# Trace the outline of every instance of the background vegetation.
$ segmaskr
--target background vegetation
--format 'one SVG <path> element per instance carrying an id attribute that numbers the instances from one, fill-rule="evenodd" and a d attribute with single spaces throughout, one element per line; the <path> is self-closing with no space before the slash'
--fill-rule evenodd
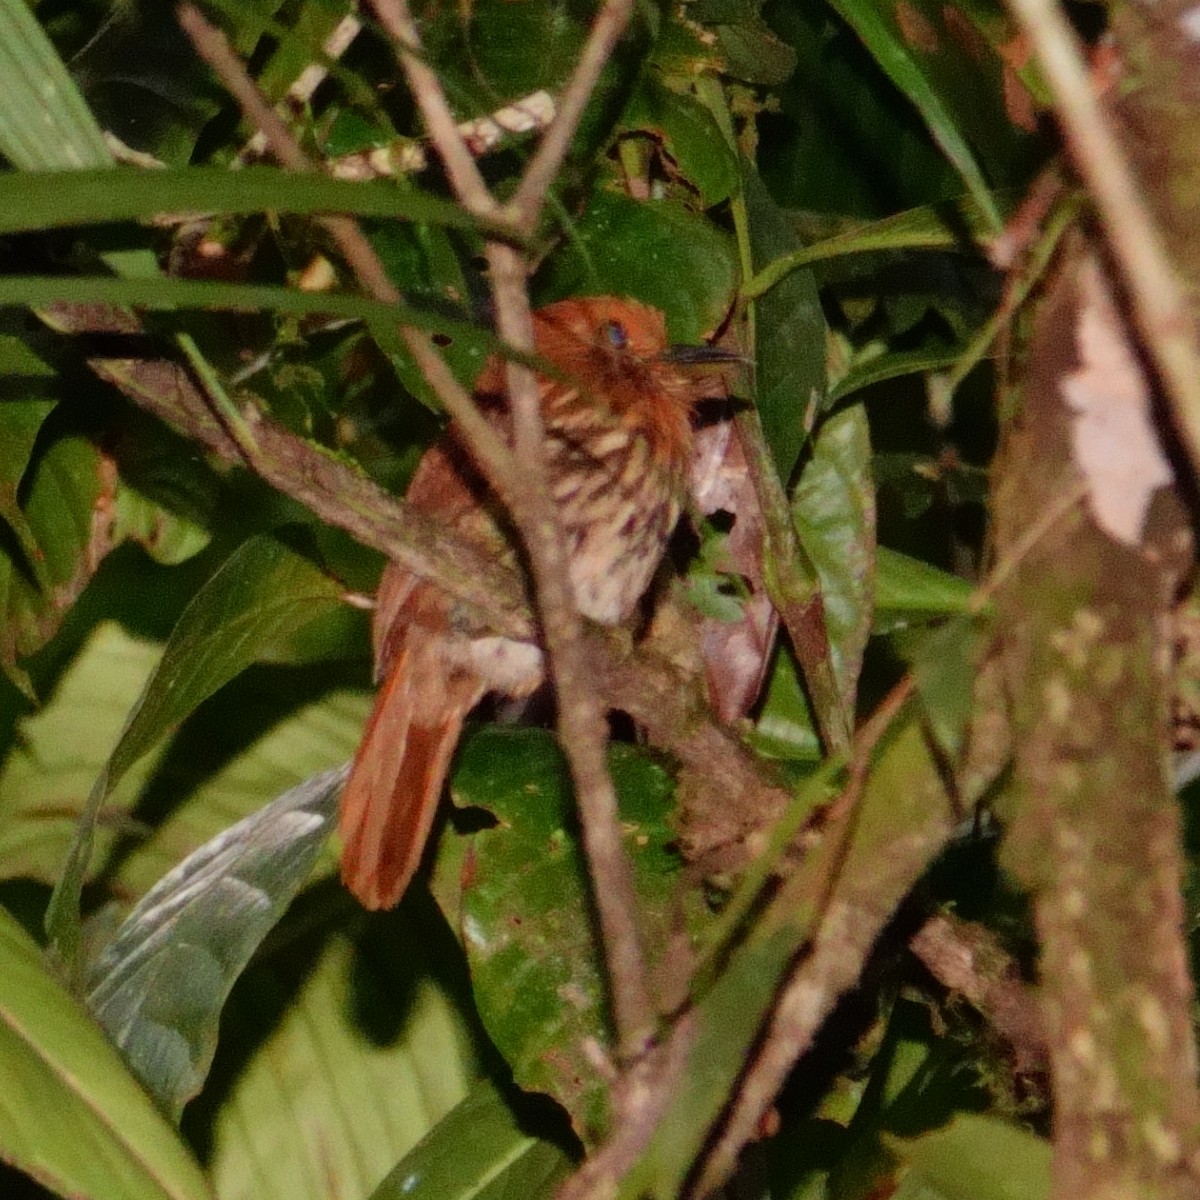
<path id="1" fill-rule="evenodd" d="M 1185 901 L 1192 660 L 1190 511 L 1200 416 L 1192 314 L 1193 34 L 1183 6 L 1058 9 L 975 0 L 702 0 L 676 5 L 493 0 L 415 6 L 425 86 L 365 5 L 355 30 L 349 0 L 206 4 L 315 172 L 273 166 L 244 116 L 171 5 L 0 1 L 0 878 L 0 1192 L 115 1200 L 732 1194 L 790 1199 L 1197 1195 L 1200 1149 Z M 633 1063 L 615 1055 L 608 987 L 568 775 L 545 714 L 482 713 L 457 754 L 450 812 L 424 876 L 394 913 L 365 915 L 336 882 L 335 796 L 372 699 L 366 605 L 387 554 L 443 582 L 480 629 L 529 628 L 520 582 L 413 518 L 396 497 L 445 420 L 432 346 L 467 389 L 491 351 L 497 263 L 525 265 L 533 305 L 586 293 L 630 296 L 662 308 L 676 341 L 721 337 L 749 366 L 704 408 L 694 511 L 639 646 L 593 629 L 575 649 L 615 722 L 609 757 L 661 1021 L 654 1049 Z M 465 131 L 491 194 L 520 212 L 470 202 L 427 139 L 420 105 L 438 85 Z M 518 189 L 572 95 L 586 103 L 536 205 Z M 330 213 L 350 215 L 385 268 L 382 288 L 353 273 Z M 313 65 L 315 90 L 288 92 Z"/>

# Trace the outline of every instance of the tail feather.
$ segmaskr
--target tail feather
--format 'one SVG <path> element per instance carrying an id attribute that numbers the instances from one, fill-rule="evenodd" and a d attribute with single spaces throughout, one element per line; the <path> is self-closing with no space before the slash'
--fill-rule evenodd
<path id="1" fill-rule="evenodd" d="M 393 659 L 391 670 L 378 695 L 341 800 L 339 828 L 343 843 L 342 876 L 348 888 L 367 909 L 388 909 L 398 902 L 420 864 L 436 812 L 450 762 L 466 716 L 485 692 L 483 682 L 469 671 L 448 667 L 436 633 L 415 628 L 408 630 Z"/>

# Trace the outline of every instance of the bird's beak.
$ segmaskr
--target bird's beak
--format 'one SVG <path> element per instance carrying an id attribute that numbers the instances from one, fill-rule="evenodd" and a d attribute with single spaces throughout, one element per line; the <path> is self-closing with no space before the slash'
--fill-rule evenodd
<path id="1" fill-rule="evenodd" d="M 703 344 L 699 345 L 674 345 L 667 348 L 660 356 L 660 360 L 681 367 L 706 367 L 727 364 L 746 364 L 751 361 L 745 356 L 733 351 L 713 345 Z"/>

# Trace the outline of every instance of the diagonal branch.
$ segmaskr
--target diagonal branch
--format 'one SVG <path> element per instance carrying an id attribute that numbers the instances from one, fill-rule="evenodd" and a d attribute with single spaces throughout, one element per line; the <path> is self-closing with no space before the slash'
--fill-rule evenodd
<path id="1" fill-rule="evenodd" d="M 491 427 L 452 372 L 426 332 L 401 325 L 401 337 L 427 381 L 458 424 L 473 457 L 491 487 L 506 503 L 521 484 L 521 473 L 499 433 Z M 198 51 L 239 103 L 247 120 L 263 132 L 270 150 L 283 165 L 298 172 L 311 173 L 317 169 L 257 87 L 222 31 L 210 24 L 193 4 L 184 2 L 179 9 L 179 21 Z M 377 255 L 353 219 L 343 216 L 328 216 L 322 221 L 366 292 L 379 301 L 399 306 L 403 300 Z"/>
<path id="2" fill-rule="evenodd" d="M 506 364 L 515 454 L 523 471 L 512 492 L 504 497 L 528 553 L 550 670 L 555 684 L 560 741 L 571 772 L 600 929 L 620 1058 L 634 1062 L 645 1050 L 657 1024 L 630 867 L 623 851 L 616 793 L 607 768 L 607 712 L 589 674 L 582 624 L 570 583 L 566 545 L 547 482 L 539 385 L 534 373 L 513 360 Z M 459 199 L 469 210 L 491 216 L 496 207 L 460 134 L 436 74 L 424 63 L 418 30 L 406 0 L 375 0 L 376 12 L 398 42 L 401 67 Z M 630 16 L 631 0 L 609 0 L 598 16 L 556 117 L 518 190 L 520 201 L 514 210 L 525 229 L 534 227 L 551 180 L 561 163 L 600 72 Z M 516 350 L 532 354 L 534 345 L 526 263 L 517 249 L 492 239 L 486 247 L 500 336 Z"/>

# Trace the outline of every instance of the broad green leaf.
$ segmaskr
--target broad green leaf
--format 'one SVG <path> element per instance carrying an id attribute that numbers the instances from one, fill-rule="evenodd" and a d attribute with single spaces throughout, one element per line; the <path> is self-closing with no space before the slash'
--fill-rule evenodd
<path id="1" fill-rule="evenodd" d="M 715 226 L 672 200 L 639 203 L 614 192 L 598 192 L 581 218 L 571 228 L 569 241 L 549 262 L 537 281 L 540 302 L 578 294 L 608 294 L 634 297 L 665 312 L 672 341 L 696 344 L 719 325 L 731 304 L 737 281 L 731 243 Z"/>
<path id="2" fill-rule="evenodd" d="M 17 735 L 0 770 L 0 878 L 25 877 L 52 884 L 58 875 L 72 839 L 79 813 L 98 773 L 119 736 L 130 709 L 161 654 L 161 645 L 132 637 L 115 624 L 104 621 L 92 632 L 44 706 L 20 722 Z M 121 829 L 117 814 L 125 810 L 154 767 L 154 757 L 147 756 L 129 772 L 123 784 L 110 796 L 96 834 L 99 851 L 105 856 Z"/>
<path id="3" fill-rule="evenodd" d="M 740 173 L 737 158 L 707 109 L 694 96 L 667 87 L 655 73 L 647 73 L 622 116 L 622 125 L 630 132 L 648 134 L 660 140 L 667 155 L 673 160 L 684 180 L 697 190 L 702 208 L 709 208 L 729 198 L 740 186 Z"/>
<path id="4" fill-rule="evenodd" d="M 826 327 L 814 278 L 809 270 L 792 272 L 758 300 L 755 306 L 756 370 L 756 401 L 764 432 L 781 479 L 787 484 L 796 466 L 814 420 L 825 406 L 825 351 Z M 756 270 L 797 248 L 798 242 L 782 212 L 778 209 L 755 172 L 747 168 L 745 195 L 753 264 Z"/>
<path id="5" fill-rule="evenodd" d="M 90 862 L 95 824 L 107 795 L 132 765 L 173 729 L 198 705 L 255 660 L 271 646 L 339 602 L 339 586 L 308 560 L 274 537 L 256 537 L 239 548 L 185 609 L 115 748 L 95 784 L 80 820 L 75 840 L 47 915 L 47 927 L 64 962 L 74 967 L 78 938 L 79 893 Z"/>
<path id="6" fill-rule="evenodd" d="M 981 630 L 977 618 L 963 613 L 932 631 L 900 638 L 900 649 L 910 664 L 932 733 L 951 762 L 957 762 L 972 712 L 972 700 L 977 680 Z"/>
<path id="7" fill-rule="evenodd" d="M 894 1195 L 897 1200 L 1041 1200 L 1051 1194 L 1051 1144 L 1027 1131 L 994 1117 L 967 1114 L 958 1116 L 942 1129 L 907 1142 L 897 1139 L 890 1143 L 892 1149 L 908 1167 Z"/>
<path id="8" fill-rule="evenodd" d="M 523 1200 L 548 1200 L 572 1166 L 571 1161 L 559 1146 L 532 1136 L 523 1129 L 509 1104 L 490 1081 L 477 1082 L 460 1103 L 444 1116 L 391 1172 L 372 1194 L 370 1200 L 508 1200 L 519 1196 Z"/>
<path id="9" fill-rule="evenodd" d="M 26 339 L 8 333 L 0 333 L 0 431 L 0 519 L 6 523 L 19 544 L 19 550 L 30 573 L 36 578 L 41 567 L 41 558 L 19 498 L 19 488 L 25 476 L 38 433 L 59 399 L 56 394 L 57 371 L 40 357 Z"/>
<path id="10" fill-rule="evenodd" d="M 876 514 L 869 431 L 864 408 L 852 405 L 835 413 L 823 422 L 813 440 L 811 456 L 802 469 L 792 500 L 792 510 L 799 537 L 819 579 L 833 666 L 847 711 L 853 711 L 862 656 L 871 630 L 874 591 Z"/>
<path id="11" fill-rule="evenodd" d="M 752 737 L 752 744 L 759 753 L 771 758 L 809 762 L 820 760 L 821 748 L 809 703 L 802 686 L 799 668 L 789 647 L 779 646 L 764 689 L 764 695 Z"/>
<path id="12" fill-rule="evenodd" d="M 781 40 L 761 15 L 762 0 L 700 0 L 689 7 L 688 18 L 712 29 L 720 52 L 720 68 L 723 74 L 749 83 L 766 86 L 777 85 L 787 80 L 796 67 L 796 52 Z"/>
<path id="13" fill-rule="evenodd" d="M 884 547 L 878 547 L 876 557 L 876 594 L 873 633 L 880 634 L 938 618 L 962 613 L 968 610 L 974 590 L 969 582 L 914 558 Z"/>
<path id="14" fill-rule="evenodd" d="M 59 168 L 104 167 L 112 159 L 96 123 L 57 54 L 38 23 L 32 8 L 21 0 L 0 0 L 0 79 L 5 80 L 0 92 L 0 152 L 20 171 L 40 171 Z"/>
<path id="15" fill-rule="evenodd" d="M 49 228 L 127 220 L 144 220 L 159 214 L 184 212 L 238 214 L 265 212 L 305 214 L 343 213 L 397 220 L 419 221 L 462 229 L 478 229 L 481 223 L 457 205 L 387 181 L 351 182 L 316 174 L 303 174 L 270 167 L 250 167 L 237 171 L 208 167 L 187 167 L 161 171 L 124 168 L 0 174 L 0 233 L 7 234 Z"/>
<path id="16" fill-rule="evenodd" d="M 211 1200 L 212 1192 L 188 1149 L 145 1094 L 85 1010 L 70 997 L 48 969 L 38 948 L 4 910 L 0 910 L 0 1075 L 0 1156 L 65 1196 L 103 1200 Z"/>
<path id="17" fill-rule="evenodd" d="M 108 19 L 72 61 L 71 68 L 101 125 L 134 149 L 173 163 L 187 162 L 203 129 L 226 101 L 225 93 L 217 88 L 208 69 L 181 28 L 173 5 L 122 5 L 109 10 Z M 236 20 L 223 22 L 236 54 L 248 58 L 256 43 L 262 15 L 269 15 L 279 7 L 279 0 L 242 0 Z"/>
<path id="18" fill-rule="evenodd" d="M 456 800 L 494 812 L 501 824 L 474 834 L 461 897 L 461 926 L 480 1015 L 523 1089 L 549 1092 L 565 1106 L 580 1134 L 593 1140 L 604 1124 L 608 1087 L 585 1052 L 588 1039 L 609 1042 L 601 972 L 596 956 L 588 888 L 563 761 L 552 737 L 543 731 L 490 728 L 478 732 L 463 748 L 451 785 Z M 646 937 L 660 953 L 669 935 L 672 888 L 681 865 L 669 847 L 675 835 L 667 822 L 672 784 L 667 772 L 629 747 L 613 746 L 610 760 L 621 801 L 622 828 L 634 868 Z"/>
<path id="19" fill-rule="evenodd" d="M 279 953 L 266 947 L 230 995 L 209 1087 L 189 1108 L 186 1120 L 212 1146 L 208 1167 L 220 1200 L 319 1200 L 368 1196 L 400 1159 L 462 1099 L 478 1073 L 458 991 L 446 984 L 448 973 L 439 958 L 456 950 L 448 930 L 437 931 L 438 917 L 431 905 L 412 915 L 412 905 L 362 921 L 354 934 L 330 929 L 330 916 L 344 928 L 347 896 L 325 897 L 328 915 L 314 933 L 312 906 L 279 926 Z"/>
<path id="20" fill-rule="evenodd" d="M 153 799 L 168 795 L 173 802 L 169 814 L 149 832 L 135 831 L 99 858 L 98 867 L 120 895 L 141 896 L 186 855 L 270 802 L 284 788 L 296 786 L 308 777 L 354 755 L 370 705 L 370 694 L 359 691 L 325 691 L 299 706 L 277 691 L 294 688 L 296 672 L 287 669 L 252 672 L 231 684 L 218 707 L 207 707 L 187 722 L 141 793 Z M 314 868 L 314 877 L 336 871 L 336 859 L 328 845 Z M 239 717 L 231 729 L 231 711 Z M 141 763 L 130 774 L 141 774 Z M 247 743 L 247 729 L 255 732 Z"/>
<path id="21" fill-rule="evenodd" d="M 86 1004 L 160 1108 L 177 1121 L 184 1105 L 202 1087 L 214 1053 L 222 1008 L 236 978 L 306 880 L 328 836 L 348 766 L 312 777 L 206 843 L 161 879 L 132 910 L 88 973 Z"/>

